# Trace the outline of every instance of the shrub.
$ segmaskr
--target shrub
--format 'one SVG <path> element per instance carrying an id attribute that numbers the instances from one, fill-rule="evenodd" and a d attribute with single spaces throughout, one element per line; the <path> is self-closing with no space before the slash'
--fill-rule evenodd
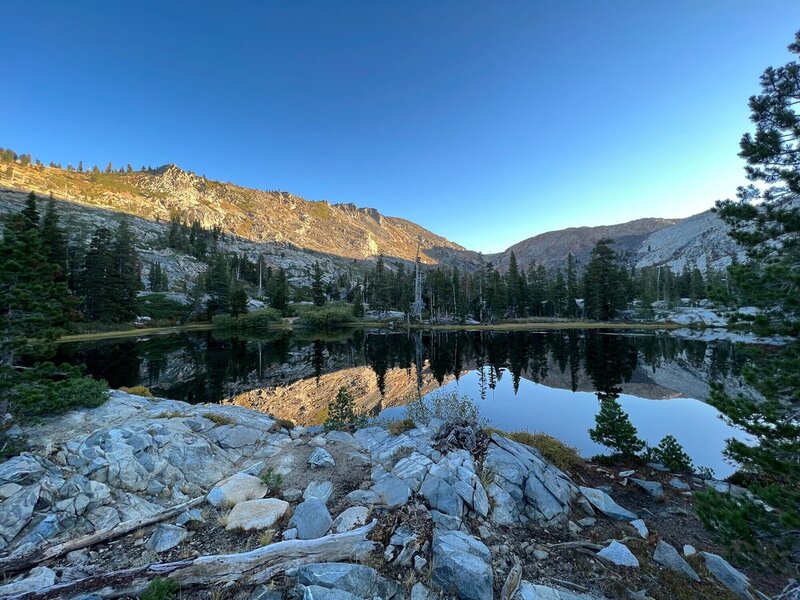
<path id="1" fill-rule="evenodd" d="M 675 472 L 693 472 L 693 466 L 690 458 L 684 451 L 682 447 L 675 437 L 668 435 L 662 439 L 657 447 L 653 448 L 648 448 L 645 456 L 647 460 L 660 463 Z"/>
<path id="2" fill-rule="evenodd" d="M 267 489 L 267 494 L 271 496 L 275 494 L 280 488 L 283 482 L 283 476 L 275 471 L 272 467 L 268 467 L 263 470 L 260 476 L 260 479 Z"/>
<path id="3" fill-rule="evenodd" d="M 567 471 L 573 468 L 582 461 L 577 449 L 568 445 L 554 437 L 542 432 L 537 432 L 533 433 L 526 431 L 519 431 L 508 433 L 497 431 L 497 433 L 514 441 L 530 446 L 539 450 L 544 458 L 560 469 Z M 489 433 L 493 430 L 487 430 Z"/>
<path id="4" fill-rule="evenodd" d="M 414 422 L 427 424 L 433 419 L 439 419 L 446 422 L 460 420 L 481 422 L 478 405 L 468 396 L 460 395 L 456 392 L 439 392 L 423 398 L 417 398 L 406 406 L 406 418 Z"/>
<path id="5" fill-rule="evenodd" d="M 623 410 L 616 398 L 605 398 L 601 401 L 601 408 L 595 419 L 596 426 L 589 430 L 590 437 L 593 441 L 613 449 L 625 457 L 631 457 L 644 448 L 645 444 L 639 437 L 627 414 Z"/>
<path id="6" fill-rule="evenodd" d="M 188 316 L 191 311 L 191 307 L 162 294 L 157 293 L 138 297 L 136 303 L 136 313 L 141 316 L 146 316 L 156 320 L 183 320 Z"/>
<path id="7" fill-rule="evenodd" d="M 238 318 L 227 314 L 218 314 L 213 316 L 212 317 L 212 325 L 217 328 L 228 329 L 238 329 Z"/>
<path id="8" fill-rule="evenodd" d="M 51 363 L 42 363 L 31 369 L 23 372 L 15 382 L 9 393 L 12 411 L 24 419 L 53 415 L 80 407 L 98 407 L 108 399 L 108 387 L 105 381 L 82 376 L 77 368 L 67 365 L 55 365 Z"/>
<path id="9" fill-rule="evenodd" d="M 354 399 L 344 386 L 339 388 L 336 399 L 328 404 L 328 412 L 327 417 L 323 425 L 324 431 L 339 430 L 353 430 L 366 426 L 366 418 L 356 413 Z"/>
<path id="10" fill-rule="evenodd" d="M 273 427 L 279 430 L 282 429 L 292 430 L 296 427 L 293 421 L 286 419 L 276 419 Z"/>
<path id="11" fill-rule="evenodd" d="M 415 422 L 411 419 L 407 418 L 400 420 L 393 420 L 387 425 L 387 429 L 391 434 L 396 435 L 415 428 Z"/>
<path id="12" fill-rule="evenodd" d="M 352 307 L 346 304 L 332 304 L 320 307 L 306 307 L 300 312 L 299 321 L 302 325 L 313 328 L 328 328 L 337 326 L 354 321 L 354 317 Z"/>
<path id="13" fill-rule="evenodd" d="M 140 600 L 171 600 L 174 598 L 174 594 L 179 588 L 178 583 L 172 580 L 163 578 L 156 576 L 150 583 L 144 592 L 139 597 Z"/>
<path id="14" fill-rule="evenodd" d="M 138 385 L 130 387 L 124 386 L 119 388 L 120 391 L 135 395 L 151 398 L 154 396 L 150 390 L 146 386 L 142 385 Z"/>
<path id="15" fill-rule="evenodd" d="M 252 330 L 267 329 L 273 325 L 282 321 L 281 311 L 271 308 L 264 308 L 244 314 L 238 317 L 238 328 L 241 330 Z"/>

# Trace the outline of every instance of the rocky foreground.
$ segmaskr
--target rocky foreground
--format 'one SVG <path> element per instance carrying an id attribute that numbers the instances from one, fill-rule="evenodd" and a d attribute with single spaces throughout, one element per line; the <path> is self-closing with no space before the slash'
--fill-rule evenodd
<path id="1" fill-rule="evenodd" d="M 379 427 L 322 435 L 238 406 L 200 405 L 134 396 L 115 391 L 103 407 L 70 413 L 25 430 L 32 451 L 0 463 L 0 569 L 5 575 L 0 598 L 78 598 L 137 597 L 157 575 L 181 583 L 181 598 L 278 599 L 428 598 L 453 597 L 472 599 L 729 598 L 759 598 L 748 579 L 718 555 L 662 539 L 658 532 L 687 512 L 681 505 L 702 482 L 647 468 L 648 474 L 599 472 L 611 483 L 592 483 L 587 475 L 570 476 L 546 461 L 537 450 L 465 423 L 432 422 L 394 435 Z"/>

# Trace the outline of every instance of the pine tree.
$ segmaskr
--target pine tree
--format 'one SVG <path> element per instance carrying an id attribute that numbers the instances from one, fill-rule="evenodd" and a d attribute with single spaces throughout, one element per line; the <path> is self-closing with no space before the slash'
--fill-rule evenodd
<path id="1" fill-rule="evenodd" d="M 231 283 L 229 263 L 228 258 L 222 254 L 216 255 L 208 269 L 206 275 L 205 290 L 209 297 L 207 308 L 210 315 L 219 314 L 229 312 L 231 303 Z"/>
<path id="2" fill-rule="evenodd" d="M 79 161 L 77 170 L 79 171 L 77 172 L 83 172 L 83 162 L 81 161 Z"/>
<path id="3" fill-rule="evenodd" d="M 589 430 L 590 438 L 595 442 L 613 449 L 622 455 L 628 457 L 633 456 L 644 448 L 645 444 L 637 435 L 636 429 L 632 424 L 616 398 L 609 396 L 600 400 L 600 410 L 595 419 L 596 426 Z"/>
<path id="4" fill-rule="evenodd" d="M 155 263 L 151 267 L 148 278 L 148 285 L 150 290 L 154 292 L 162 292 L 168 290 L 168 281 L 166 273 L 159 263 Z"/>
<path id="5" fill-rule="evenodd" d="M 602 239 L 597 242 L 594 247 L 584 275 L 584 297 L 586 316 L 592 319 L 606 321 L 614 318 L 625 305 L 625 297 L 627 282 L 627 272 L 616 264 L 617 257 L 610 245 L 614 242 L 609 239 Z"/>
<path id="6" fill-rule="evenodd" d="M 244 287 L 238 282 L 234 280 L 231 282 L 230 307 L 229 313 L 233 316 L 238 316 L 246 313 L 248 308 L 248 296 Z"/>
<path id="7" fill-rule="evenodd" d="M 576 265 L 575 260 L 572 254 L 568 252 L 567 263 L 567 270 L 566 285 L 567 289 L 566 308 L 566 314 L 570 317 L 576 317 L 578 308 L 577 304 L 578 284 Z"/>
<path id="8" fill-rule="evenodd" d="M 24 226 L 28 229 L 38 229 L 39 225 L 39 214 L 36 202 L 36 195 L 31 191 L 26 198 L 25 206 L 22 211 L 22 215 Z"/>
<path id="9" fill-rule="evenodd" d="M 122 217 L 115 233 L 114 246 L 116 280 L 119 290 L 117 297 L 117 305 L 114 320 L 128 320 L 134 317 L 136 313 L 136 302 L 137 292 L 141 289 L 140 266 L 138 254 L 135 248 L 133 233 L 130 228 L 127 218 Z"/>
<path id="10" fill-rule="evenodd" d="M 41 227 L 41 237 L 47 256 L 48 261 L 54 268 L 54 280 L 61 282 L 66 282 L 69 272 L 68 263 L 68 254 L 67 239 L 65 231 L 60 227 L 53 197 L 51 193 L 48 201 Z"/>
<path id="11" fill-rule="evenodd" d="M 314 265 L 312 284 L 312 299 L 315 306 L 322 306 L 325 304 L 326 300 L 324 292 L 322 278 L 323 272 L 318 261 Z"/>
<path id="12" fill-rule="evenodd" d="M 281 311 L 286 310 L 288 303 L 289 289 L 287 277 L 284 268 L 279 268 L 274 278 L 272 295 L 271 300 L 271 307 Z"/>
<path id="13" fill-rule="evenodd" d="M 113 171 L 113 167 L 111 162 L 109 162 L 106 168 L 105 173 L 112 173 Z"/>
<path id="14" fill-rule="evenodd" d="M 99 227 L 95 232 L 90 242 L 89 249 L 86 254 L 83 267 L 79 279 L 79 288 L 84 298 L 84 311 L 90 319 L 105 321 L 110 321 L 115 319 L 117 307 L 119 303 L 119 288 L 116 284 L 117 277 L 113 252 L 113 244 L 110 230 L 104 227 Z"/>

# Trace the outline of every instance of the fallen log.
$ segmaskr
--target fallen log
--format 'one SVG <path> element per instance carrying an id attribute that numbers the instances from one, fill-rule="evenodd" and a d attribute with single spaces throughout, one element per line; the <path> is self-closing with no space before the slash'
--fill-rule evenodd
<path id="1" fill-rule="evenodd" d="M 42 563 L 59 557 L 72 551 L 81 549 L 112 540 L 144 527 L 166 520 L 200 504 L 206 499 L 204 495 L 150 516 L 123 522 L 111 529 L 92 533 L 73 540 L 69 540 L 37 551 L 28 555 L 0 560 L 0 573 L 5 577 L 29 569 Z"/>
<path id="2" fill-rule="evenodd" d="M 238 584 L 255 584 L 264 583 L 285 570 L 305 564 L 320 562 L 349 562 L 360 561 L 381 547 L 378 543 L 368 540 L 366 536 L 375 526 L 378 521 L 374 520 L 369 524 L 345 533 L 334 534 L 311 540 L 290 540 L 263 546 L 251 551 L 235 554 L 202 556 L 169 563 L 155 563 L 142 567 L 105 573 L 9 597 L 8 600 L 44 600 L 58 598 L 67 598 L 73 595 L 94 593 L 103 598 L 113 598 L 139 592 L 156 576 L 165 577 L 175 581 L 183 587 L 224 584 L 234 582 Z"/>

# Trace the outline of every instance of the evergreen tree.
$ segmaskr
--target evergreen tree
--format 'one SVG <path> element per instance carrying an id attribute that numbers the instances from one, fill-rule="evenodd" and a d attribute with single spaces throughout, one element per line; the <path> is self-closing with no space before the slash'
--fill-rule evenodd
<path id="1" fill-rule="evenodd" d="M 606 321 L 615 317 L 620 309 L 625 306 L 625 289 L 626 271 L 616 264 L 617 255 L 611 247 L 613 241 L 609 239 L 602 239 L 595 244 L 584 277 L 584 297 L 586 316 L 592 319 Z"/>
<path id="2" fill-rule="evenodd" d="M 106 168 L 105 173 L 112 173 L 113 171 L 113 167 L 111 162 L 109 162 Z"/>
<path id="3" fill-rule="evenodd" d="M 77 172 L 83 172 L 83 162 L 81 161 L 79 161 L 77 170 L 79 171 Z"/>
<path id="4" fill-rule="evenodd" d="M 624 456 L 629 457 L 634 455 L 642 450 L 646 444 L 638 436 L 635 428 L 615 397 L 609 396 L 600 400 L 600 410 L 595 418 L 596 426 L 589 430 L 590 438 L 595 442 L 613 449 Z"/>
<path id="5" fill-rule="evenodd" d="M 289 288 L 286 274 L 283 268 L 279 268 L 275 278 L 274 287 L 271 300 L 271 307 L 281 311 L 286 310 L 288 304 Z"/>
<path id="6" fill-rule="evenodd" d="M 227 257 L 219 253 L 212 261 L 206 273 L 205 290 L 209 297 L 207 305 L 208 314 L 213 315 L 229 312 L 231 304 L 231 283 L 229 261 Z"/>
<path id="7" fill-rule="evenodd" d="M 168 290 L 168 279 L 165 271 L 158 262 L 151 266 L 148 278 L 148 285 L 150 290 L 154 292 L 162 292 Z"/>
<path id="8" fill-rule="evenodd" d="M 140 266 L 138 255 L 134 243 L 134 237 L 129 225 L 127 218 L 123 217 L 120 221 L 115 233 L 114 246 L 115 267 L 117 276 L 115 284 L 119 288 L 115 320 L 128 320 L 134 317 L 136 313 L 136 300 L 137 292 L 141 289 Z"/>
<path id="9" fill-rule="evenodd" d="M 79 280 L 79 288 L 84 298 L 84 312 L 90 319 L 106 321 L 116 320 L 116 311 L 121 295 L 113 252 L 113 244 L 110 230 L 104 227 L 99 227 L 91 239 Z"/>
<path id="10" fill-rule="evenodd" d="M 68 254 L 67 239 L 65 231 L 60 227 L 53 197 L 51 193 L 48 201 L 41 227 L 41 236 L 44 247 L 47 254 L 47 259 L 54 269 L 54 280 L 61 282 L 66 282 L 69 273 L 68 264 Z"/>
<path id="11" fill-rule="evenodd" d="M 22 217 L 24 226 L 28 229 L 38 229 L 39 225 L 39 214 L 36 201 L 36 195 L 31 191 L 26 198 L 25 206 L 22 211 Z"/>
<path id="12" fill-rule="evenodd" d="M 315 306 L 323 306 L 326 301 L 323 285 L 322 276 L 323 278 L 323 272 L 318 261 L 314 265 L 312 284 L 312 299 Z"/>
<path id="13" fill-rule="evenodd" d="M 238 316 L 246 313 L 248 306 L 248 296 L 246 290 L 239 282 L 234 280 L 231 282 L 230 307 L 230 314 L 233 316 Z"/>
<path id="14" fill-rule="evenodd" d="M 568 252 L 567 263 L 567 268 L 566 285 L 567 289 L 566 308 L 566 314 L 570 317 L 576 317 L 578 308 L 577 304 L 578 282 L 575 260 L 572 254 Z"/>

